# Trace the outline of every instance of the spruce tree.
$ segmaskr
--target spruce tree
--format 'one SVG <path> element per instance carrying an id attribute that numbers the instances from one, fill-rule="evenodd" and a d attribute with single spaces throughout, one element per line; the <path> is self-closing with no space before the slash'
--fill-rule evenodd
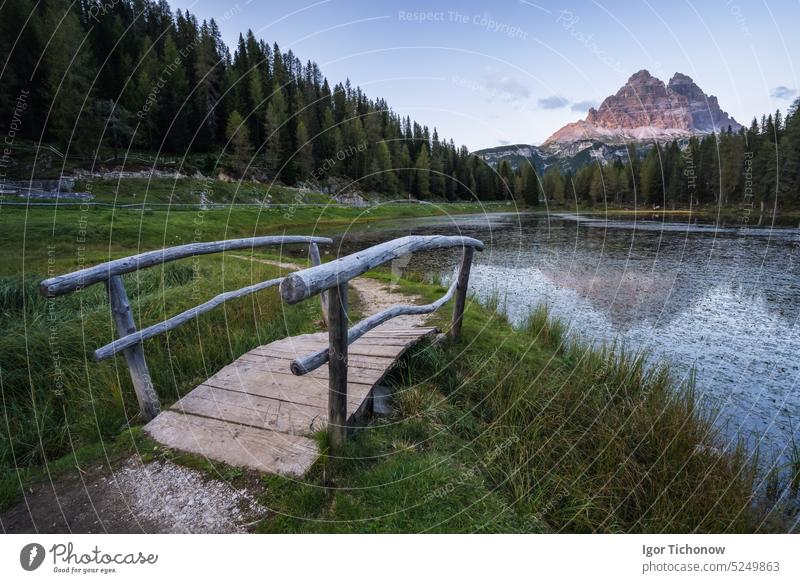
<path id="1" fill-rule="evenodd" d="M 420 199 L 426 199 L 430 197 L 430 164 L 427 145 L 423 144 L 421 148 L 416 162 L 414 175 L 415 193 Z"/>

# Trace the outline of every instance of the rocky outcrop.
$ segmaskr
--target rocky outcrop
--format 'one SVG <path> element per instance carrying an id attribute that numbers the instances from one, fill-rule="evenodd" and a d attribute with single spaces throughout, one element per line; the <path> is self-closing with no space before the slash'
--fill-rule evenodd
<path id="1" fill-rule="evenodd" d="M 586 119 L 568 124 L 556 132 L 545 141 L 543 146 L 556 146 L 560 148 L 579 141 L 600 141 L 608 143 L 637 140 L 670 140 L 675 138 L 727 130 L 729 125 L 735 132 L 742 126 L 721 109 L 715 96 L 707 96 L 690 77 L 677 72 L 667 84 L 652 75 L 645 69 L 633 74 L 616 94 L 606 98 L 598 109 L 590 108 Z"/>

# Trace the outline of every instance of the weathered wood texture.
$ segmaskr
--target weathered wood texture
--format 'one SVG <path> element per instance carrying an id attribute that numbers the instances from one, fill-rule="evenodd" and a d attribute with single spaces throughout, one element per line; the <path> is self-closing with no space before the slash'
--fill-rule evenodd
<path id="1" fill-rule="evenodd" d="M 322 263 L 319 249 L 317 243 L 313 243 L 309 246 L 309 250 L 312 266 L 318 266 Z M 329 324 L 328 317 L 328 309 L 327 292 L 322 292 L 320 295 L 320 300 L 321 304 L 323 321 L 325 322 L 326 328 Z"/>
<path id="2" fill-rule="evenodd" d="M 101 361 L 110 357 L 123 350 L 140 343 L 145 340 L 173 329 L 200 315 L 209 311 L 230 300 L 246 296 L 259 291 L 278 285 L 284 278 L 275 278 L 236 290 L 220 294 L 208 301 L 156 324 L 121 337 L 94 351 L 94 357 L 96 361 Z"/>
<path id="3" fill-rule="evenodd" d="M 291 304 L 304 300 L 316 294 L 344 283 L 378 266 L 410 253 L 437 249 L 457 247 L 471 247 L 483 251 L 484 245 L 481 241 L 469 237 L 434 235 L 432 236 L 407 236 L 383 243 L 339 259 L 290 274 L 285 278 L 280 287 L 284 300 Z"/>
<path id="4" fill-rule="evenodd" d="M 146 433 L 165 446 L 194 453 L 215 461 L 265 472 L 294 476 L 302 476 L 320 455 L 312 433 L 328 427 L 330 379 L 328 367 L 324 367 L 302 377 L 291 375 L 289 365 L 300 354 L 326 347 L 330 341 L 329 331 L 282 339 L 252 350 L 219 371 L 145 426 Z M 346 388 L 337 394 L 344 397 L 344 422 L 340 422 L 343 430 L 359 422 L 370 408 L 372 391 L 398 363 L 401 356 L 412 346 L 423 339 L 434 337 L 438 330 L 429 327 L 405 328 L 388 323 L 372 330 L 348 347 Z"/>
<path id="5" fill-rule="evenodd" d="M 159 414 L 160 406 L 157 394 L 153 386 L 141 343 L 125 348 L 124 355 L 127 364 L 139 405 L 140 413 L 145 420 L 149 421 Z M 117 275 L 111 277 L 106 284 L 112 314 L 118 334 L 124 336 L 134 333 L 136 329 L 129 300 L 121 277 Z"/>
<path id="6" fill-rule="evenodd" d="M 227 251 L 275 245 L 300 244 L 329 244 L 333 242 L 330 238 L 301 236 L 265 236 L 212 242 L 192 243 L 143 253 L 123 258 L 44 280 L 40 285 L 40 292 L 47 297 L 55 297 L 106 280 L 115 275 L 119 275 L 175 260 L 194 256 Z"/>
<path id="7" fill-rule="evenodd" d="M 446 294 L 435 302 L 425 305 L 396 305 L 363 319 L 348 330 L 347 335 L 347 341 L 350 345 L 366 333 L 392 319 L 404 315 L 418 315 L 432 313 L 450 300 L 456 292 L 457 285 L 461 278 L 453 282 Z M 325 347 L 313 353 L 296 359 L 291 363 L 291 372 L 296 375 L 304 375 L 318 368 L 329 361 L 329 348 Z"/>
<path id="8" fill-rule="evenodd" d="M 458 342 L 460 338 L 469 280 L 474 249 L 470 247 L 464 247 L 461 265 L 456 279 L 455 302 L 453 310 L 451 330 L 449 334 L 451 342 Z"/>
<path id="9" fill-rule="evenodd" d="M 341 447 L 346 439 L 347 433 L 346 423 L 347 419 L 346 408 L 347 395 L 348 355 L 348 287 L 346 281 L 329 291 L 328 303 L 329 361 L 328 430 L 331 447 L 335 450 Z"/>

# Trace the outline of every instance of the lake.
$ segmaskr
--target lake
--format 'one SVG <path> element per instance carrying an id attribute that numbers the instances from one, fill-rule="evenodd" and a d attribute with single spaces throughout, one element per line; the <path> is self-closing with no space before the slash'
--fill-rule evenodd
<path id="1" fill-rule="evenodd" d="M 406 234 L 463 234 L 484 240 L 487 250 L 477 254 L 469 286 L 479 300 L 499 299 L 500 307 L 513 323 L 519 323 L 537 304 L 546 303 L 553 314 L 568 323 L 571 331 L 587 340 L 622 343 L 627 348 L 648 351 L 652 359 L 669 362 L 681 380 L 695 368 L 698 394 L 703 403 L 718 412 L 716 422 L 723 437 L 733 441 L 738 436 L 785 460 L 794 438 L 800 446 L 800 388 L 797 383 L 800 372 L 800 229 L 791 227 L 768 228 L 710 224 L 684 220 L 601 219 L 565 214 L 494 213 L 490 214 L 375 222 L 365 227 L 356 227 L 336 241 L 342 254 Z M 391 267 L 398 275 L 411 271 L 451 278 L 460 254 L 436 252 L 396 261 Z"/>

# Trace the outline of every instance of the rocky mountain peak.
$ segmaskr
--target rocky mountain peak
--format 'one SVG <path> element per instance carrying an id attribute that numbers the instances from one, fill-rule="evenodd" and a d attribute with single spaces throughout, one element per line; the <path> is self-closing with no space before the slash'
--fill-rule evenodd
<path id="1" fill-rule="evenodd" d="M 568 145 L 579 141 L 596 140 L 610 143 L 637 140 L 670 140 L 675 138 L 726 130 L 729 125 L 736 131 L 741 126 L 720 108 L 716 97 L 706 95 L 690 77 L 679 72 L 674 74 L 667 84 L 650 74 L 645 68 L 632 75 L 624 85 L 613 95 L 607 97 L 597 109 L 590 109 L 585 120 L 568 124 L 553 134 L 543 145 Z"/>

